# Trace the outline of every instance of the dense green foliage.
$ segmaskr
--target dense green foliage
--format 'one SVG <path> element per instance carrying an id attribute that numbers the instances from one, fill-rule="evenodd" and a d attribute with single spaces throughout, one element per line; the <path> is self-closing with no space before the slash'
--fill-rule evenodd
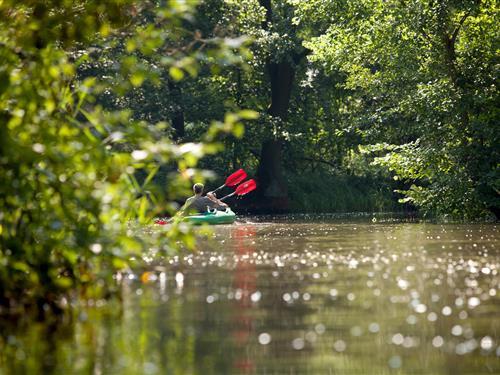
<path id="1" fill-rule="evenodd" d="M 149 236 L 137 235 L 129 220 L 137 218 L 141 224 L 147 222 L 156 214 L 176 211 L 175 199 L 189 193 L 192 176 L 204 177 L 194 167 L 201 156 L 219 151 L 218 134 L 240 129 L 239 118 L 253 116 L 251 112 L 229 115 L 224 122 L 215 122 L 203 138 L 204 142 L 176 144 L 171 141 L 166 122 L 149 122 L 134 117 L 128 108 L 111 108 L 95 104 L 95 97 L 113 91 L 117 97 L 147 81 L 159 85 L 159 71 L 167 70 L 173 80 L 179 80 L 185 71 L 196 74 L 199 60 L 206 56 L 199 48 L 185 48 L 179 53 L 164 56 L 155 71 L 139 62 L 133 52 L 154 59 L 161 48 L 179 42 L 183 23 L 192 15 L 193 9 L 179 1 L 162 8 L 148 2 L 117 1 L 69 2 L 51 1 L 22 3 L 3 1 L 0 5 L 0 136 L 0 305 L 14 309 L 37 303 L 41 310 L 56 310 L 67 305 L 68 299 L 78 293 L 86 297 L 105 296 L 114 292 L 115 284 L 112 279 L 115 272 L 141 261 L 142 250 L 149 249 L 148 258 L 170 253 L 179 239 L 192 248 L 193 240 L 185 224 L 175 225 L 171 231 Z M 89 60 L 95 44 L 104 46 L 115 41 L 118 36 L 127 46 L 128 54 L 114 56 L 116 87 L 110 86 L 100 74 L 81 79 L 76 74 L 78 66 Z M 229 58 L 239 45 L 230 50 L 221 41 L 213 40 L 210 51 L 217 51 L 210 63 L 214 66 Z M 160 165 L 175 165 L 174 172 L 169 174 L 167 186 L 156 187 L 150 183 Z M 138 171 L 148 176 L 139 184 L 136 177 Z M 147 23 L 138 14 L 149 14 L 152 20 Z"/>
<path id="2" fill-rule="evenodd" d="M 350 91 L 344 102 L 344 111 L 349 114 L 351 126 L 361 132 L 366 143 L 374 144 L 362 150 L 375 152 L 377 164 L 388 167 L 394 173 L 394 177 L 410 182 L 412 186 L 401 192 L 406 195 L 405 201 L 411 201 L 425 210 L 436 214 L 470 219 L 488 215 L 489 210 L 498 210 L 500 183 L 498 172 L 499 152 L 498 93 L 495 80 L 498 76 L 497 48 L 499 39 L 498 27 L 493 26 L 499 22 L 496 1 L 443 1 L 437 2 L 415 1 L 366 1 L 329 3 L 324 15 L 335 13 L 337 16 L 324 34 L 311 39 L 306 45 L 314 51 L 311 60 L 322 63 L 331 71 L 345 75 L 341 86 Z M 311 2 L 307 5 L 297 2 L 303 18 L 309 19 Z"/>

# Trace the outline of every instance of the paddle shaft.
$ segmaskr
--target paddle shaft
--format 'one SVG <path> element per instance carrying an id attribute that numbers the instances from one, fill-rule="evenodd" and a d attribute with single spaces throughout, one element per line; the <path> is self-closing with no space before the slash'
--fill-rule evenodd
<path id="1" fill-rule="evenodd" d="M 230 194 L 223 197 L 218 200 L 222 201 L 225 200 L 225 199 L 230 197 L 236 194 L 236 192 L 234 192 Z"/>
<path id="2" fill-rule="evenodd" d="M 225 184 L 224 184 L 219 187 L 212 191 L 210 192 L 213 193 L 214 193 L 219 190 L 225 187 L 227 185 Z"/>

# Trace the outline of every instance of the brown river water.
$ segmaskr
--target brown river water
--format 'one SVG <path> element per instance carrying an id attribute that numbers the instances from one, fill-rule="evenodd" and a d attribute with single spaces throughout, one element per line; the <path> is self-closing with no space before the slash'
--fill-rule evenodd
<path id="1" fill-rule="evenodd" d="M 252 219 L 246 218 L 231 225 L 214 227 L 213 238 L 200 241 L 196 252 L 183 254 L 146 270 L 121 276 L 123 303 L 99 301 L 79 309 L 73 322 L 51 324 L 21 321 L 0 331 L 0 374 L 383 374 L 500 374 L 500 275 L 499 227 L 494 224 L 461 225 L 362 220 Z"/>

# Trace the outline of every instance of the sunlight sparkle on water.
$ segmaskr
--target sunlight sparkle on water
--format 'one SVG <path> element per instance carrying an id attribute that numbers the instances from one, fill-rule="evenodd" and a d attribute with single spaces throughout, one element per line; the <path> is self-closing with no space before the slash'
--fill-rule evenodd
<path id="1" fill-rule="evenodd" d="M 261 333 L 258 338 L 259 343 L 262 345 L 268 345 L 271 341 L 271 335 L 267 333 Z"/>
<path id="2" fill-rule="evenodd" d="M 151 261 L 147 268 L 117 274 L 114 281 L 126 291 L 120 327 L 127 327 L 127 335 L 146 338 L 153 347 L 165 348 L 172 346 L 171 336 L 174 331 L 177 348 L 194 348 L 190 358 L 206 357 L 222 366 L 222 373 L 290 373 L 331 373 L 333 368 L 329 359 L 335 356 L 335 371 L 348 374 L 356 364 L 361 373 L 418 373 L 424 360 L 430 373 L 442 374 L 448 363 L 456 363 L 458 368 L 468 368 L 470 373 L 500 372 L 500 366 L 490 360 L 500 355 L 498 344 L 499 322 L 491 317 L 498 307 L 499 257 L 496 242 L 497 228 L 491 226 L 478 237 L 480 226 L 444 226 L 431 224 L 388 224 L 380 220 L 375 223 L 252 223 L 238 222 L 231 226 L 216 227 L 208 240 L 200 240 L 195 251 L 177 254 L 157 262 L 151 254 L 141 256 Z M 155 352 L 142 363 L 154 363 L 160 373 L 163 368 L 155 359 L 160 352 Z M 151 313 L 156 323 L 154 331 L 141 319 Z M 173 363 L 183 361 L 174 354 L 163 353 Z M 114 345 L 107 345 L 106 353 L 116 354 Z M 202 364 L 196 362 L 192 372 L 201 372 Z M 99 357 L 99 361 L 108 364 L 112 357 Z M 100 335 L 102 340 L 122 334 Z M 485 371 L 487 362 L 494 369 Z M 24 347 L 26 358 L 32 356 Z M 86 321 L 95 318 L 90 312 Z M 78 333 L 88 328 L 79 326 Z"/>
<path id="3" fill-rule="evenodd" d="M 334 342 L 334 349 L 338 352 L 342 352 L 346 350 L 347 345 L 346 345 L 345 341 L 341 340 L 338 340 Z"/>

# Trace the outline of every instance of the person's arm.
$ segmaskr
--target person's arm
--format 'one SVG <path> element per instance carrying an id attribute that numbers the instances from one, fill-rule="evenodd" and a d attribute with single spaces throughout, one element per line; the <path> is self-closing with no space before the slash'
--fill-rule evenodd
<path id="1" fill-rule="evenodd" d="M 227 208 L 228 206 L 227 204 L 218 199 L 217 198 L 215 194 L 216 193 L 209 192 L 206 196 L 213 202 L 219 206 L 224 207 L 222 208 Z"/>

